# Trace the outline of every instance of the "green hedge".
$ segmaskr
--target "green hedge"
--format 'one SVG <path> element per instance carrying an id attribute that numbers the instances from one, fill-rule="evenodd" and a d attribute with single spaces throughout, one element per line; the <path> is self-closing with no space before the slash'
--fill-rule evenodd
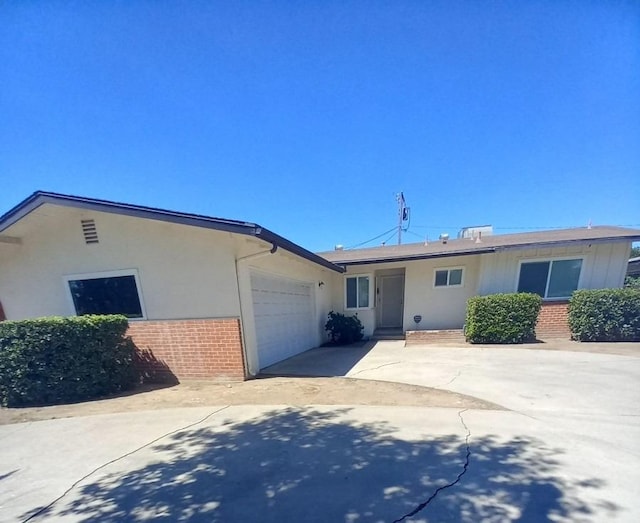
<path id="1" fill-rule="evenodd" d="M 542 303 L 542 299 L 537 294 L 525 293 L 514 293 L 471 297 L 468 301 L 465 328 L 465 336 L 470 343 L 501 343 L 514 344 L 535 340 L 535 327 Z"/>
<path id="2" fill-rule="evenodd" d="M 568 310 L 568 320 L 573 339 L 583 341 L 640 341 L 640 289 L 626 288 L 622 289 L 582 290 L 574 292 L 570 300 Z"/>
<path id="3" fill-rule="evenodd" d="M 29 320 L 0 322 L 0 405 L 7 406 L 45 405 L 80 401 L 127 389 L 135 385 L 137 378 L 133 364 L 134 346 L 126 334 L 128 319 L 122 315 L 105 316 L 54 317 Z"/>

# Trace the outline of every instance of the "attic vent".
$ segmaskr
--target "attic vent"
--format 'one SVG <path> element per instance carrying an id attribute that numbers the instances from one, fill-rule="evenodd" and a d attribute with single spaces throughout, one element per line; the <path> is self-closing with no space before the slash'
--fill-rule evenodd
<path id="1" fill-rule="evenodd" d="M 94 219 L 88 219 L 86 220 L 81 220 L 81 224 L 86 244 L 92 244 L 99 243 L 97 231 Z"/>

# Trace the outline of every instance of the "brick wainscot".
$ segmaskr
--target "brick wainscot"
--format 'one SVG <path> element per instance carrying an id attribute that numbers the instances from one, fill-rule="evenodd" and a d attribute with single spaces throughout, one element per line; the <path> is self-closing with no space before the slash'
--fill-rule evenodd
<path id="1" fill-rule="evenodd" d="M 236 318 L 150 321 L 130 321 L 128 333 L 136 346 L 140 355 L 138 365 L 154 380 L 170 379 L 171 375 L 178 379 L 210 379 L 234 381 L 246 379 L 246 375 L 241 333 L 240 320 Z"/>

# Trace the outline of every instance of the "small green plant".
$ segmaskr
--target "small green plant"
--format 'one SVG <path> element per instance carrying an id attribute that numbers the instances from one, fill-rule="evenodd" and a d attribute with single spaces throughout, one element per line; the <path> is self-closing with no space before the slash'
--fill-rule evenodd
<path id="1" fill-rule="evenodd" d="M 472 297 L 468 301 L 465 328 L 465 336 L 470 343 L 493 343 L 516 344 L 535 340 L 535 327 L 542 303 L 540 295 L 529 293 L 511 293 Z"/>
<path id="2" fill-rule="evenodd" d="M 338 312 L 331 311 L 328 315 L 328 320 L 325 325 L 325 330 L 328 332 L 331 344 L 336 345 L 344 345 L 353 343 L 363 338 L 363 326 L 357 315 L 351 316 L 346 316 Z"/>
<path id="3" fill-rule="evenodd" d="M 572 339 L 583 341 L 640 341 L 640 289 L 632 288 L 617 289 L 583 290 L 575 291 L 570 300 L 568 310 L 568 318 Z"/>
<path id="4" fill-rule="evenodd" d="M 133 387 L 138 379 L 133 365 L 134 345 L 126 335 L 128 321 L 126 317 L 117 315 L 68 317 L 53 317 L 19 321 L 0 321 L 0 405 L 7 406 L 45 405 L 80 401 L 120 391 Z"/>

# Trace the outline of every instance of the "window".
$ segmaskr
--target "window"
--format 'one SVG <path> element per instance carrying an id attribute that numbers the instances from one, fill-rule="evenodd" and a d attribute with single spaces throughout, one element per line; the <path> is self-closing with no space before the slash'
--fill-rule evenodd
<path id="1" fill-rule="evenodd" d="M 518 292 L 529 292 L 539 294 L 541 297 L 549 299 L 558 298 L 568 298 L 578 287 L 582 264 L 582 259 L 570 259 L 568 260 L 558 260 L 544 261 L 522 262 L 520 268 L 520 272 L 518 286 Z"/>
<path id="2" fill-rule="evenodd" d="M 137 275 L 131 271 L 115 271 L 113 272 L 90 275 L 72 276 L 66 278 L 75 310 L 77 315 L 98 314 L 122 314 L 132 319 L 145 318 L 137 280 Z"/>
<path id="3" fill-rule="evenodd" d="M 447 269 L 436 269 L 435 274 L 434 287 L 449 287 L 462 286 L 463 280 L 463 268 L 451 268 Z"/>
<path id="4" fill-rule="evenodd" d="M 366 308 L 370 308 L 370 294 L 371 278 L 370 275 L 346 277 L 345 281 L 346 285 L 346 309 Z"/>

